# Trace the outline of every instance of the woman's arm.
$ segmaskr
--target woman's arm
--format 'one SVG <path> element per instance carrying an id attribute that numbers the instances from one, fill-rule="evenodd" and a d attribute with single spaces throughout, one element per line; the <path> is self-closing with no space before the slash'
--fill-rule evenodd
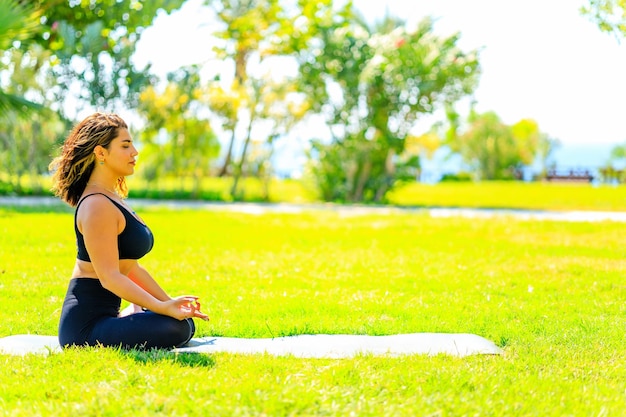
<path id="1" fill-rule="evenodd" d="M 128 273 L 128 277 L 136 284 L 157 299 L 161 301 L 166 301 L 172 299 L 159 285 L 153 278 L 147 270 L 137 263 L 136 263 Z"/>
<path id="2" fill-rule="evenodd" d="M 147 270 L 137 263 L 135 263 L 127 275 L 135 283 L 161 301 L 170 300 L 171 298 L 159 285 L 152 277 Z M 132 314 L 143 312 L 143 307 L 136 304 L 131 304 L 120 312 L 120 317 L 123 317 Z"/>
<path id="3" fill-rule="evenodd" d="M 117 236 L 125 226 L 125 221 L 123 216 L 115 206 L 103 196 L 95 195 L 84 201 L 81 205 L 77 218 L 79 228 L 84 237 L 86 247 L 91 259 L 92 265 L 103 287 L 129 302 L 145 307 L 154 312 L 180 319 L 197 316 L 195 304 L 197 297 L 191 296 L 180 297 L 173 299 L 158 292 L 154 295 L 120 272 L 118 255 Z"/>

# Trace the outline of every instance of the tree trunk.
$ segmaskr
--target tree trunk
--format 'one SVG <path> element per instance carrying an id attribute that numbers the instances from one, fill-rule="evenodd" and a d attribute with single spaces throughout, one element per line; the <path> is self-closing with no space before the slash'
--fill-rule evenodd
<path id="1" fill-rule="evenodd" d="M 223 177 L 227 174 L 229 166 L 231 165 L 232 155 L 235 139 L 235 128 L 233 125 L 233 128 L 231 132 L 231 136 L 228 147 L 227 154 L 226 154 L 224 162 L 217 175 L 219 177 Z"/>
<path id="2" fill-rule="evenodd" d="M 378 188 L 375 195 L 374 200 L 376 203 L 381 202 L 385 195 L 389 189 L 394 177 L 395 173 L 395 166 L 393 160 L 395 153 L 394 149 L 392 148 L 388 150 L 388 151 L 385 163 L 385 170 L 384 181 Z"/>
<path id="3" fill-rule="evenodd" d="M 273 156 L 274 152 L 274 141 L 275 135 L 270 135 L 267 142 L 269 147 L 268 157 L 264 164 L 268 168 L 264 168 L 262 174 L 262 199 L 265 201 L 269 201 L 269 190 L 271 178 L 271 166 L 272 168 L 271 160 Z"/>
<path id="4" fill-rule="evenodd" d="M 370 176 L 372 165 L 370 158 L 366 157 L 367 159 L 364 161 L 356 182 L 355 190 L 353 196 L 353 202 L 363 202 L 365 185 Z"/>
<path id="5" fill-rule="evenodd" d="M 246 137 L 239 161 L 233 172 L 233 184 L 231 190 L 231 197 L 236 200 L 238 198 L 237 193 L 238 184 L 243 172 L 242 173 L 244 163 L 246 158 L 247 152 L 248 147 L 251 140 L 251 133 L 254 117 L 255 119 L 255 114 L 254 110 L 252 110 L 248 124 Z"/>

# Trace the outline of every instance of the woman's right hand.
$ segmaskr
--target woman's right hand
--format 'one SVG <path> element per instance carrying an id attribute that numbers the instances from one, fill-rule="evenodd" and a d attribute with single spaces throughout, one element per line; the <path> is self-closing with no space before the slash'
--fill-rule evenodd
<path id="1" fill-rule="evenodd" d="M 201 306 L 198 300 L 199 298 L 195 296 L 181 296 L 162 302 L 162 314 L 181 320 L 189 318 L 198 318 L 206 321 L 210 320 L 208 316 L 200 311 Z"/>

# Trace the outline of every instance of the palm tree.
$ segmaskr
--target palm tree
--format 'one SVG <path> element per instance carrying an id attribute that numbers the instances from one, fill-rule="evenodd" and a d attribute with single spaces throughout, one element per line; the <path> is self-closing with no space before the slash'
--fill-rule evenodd
<path id="1" fill-rule="evenodd" d="M 33 35 L 39 30 L 39 24 L 41 15 L 41 11 L 30 5 L 26 2 L 20 2 L 16 0 L 0 0 L 0 30 L 0 57 L 6 51 L 22 42 L 32 39 Z M 5 93 L 0 84 L 0 118 L 2 118 L 11 111 L 23 114 L 31 110 L 41 110 L 43 107 L 24 98 L 16 95 Z"/>

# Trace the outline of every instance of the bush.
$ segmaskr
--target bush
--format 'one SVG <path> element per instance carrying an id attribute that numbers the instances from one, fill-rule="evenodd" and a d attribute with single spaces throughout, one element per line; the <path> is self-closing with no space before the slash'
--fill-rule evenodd
<path id="1" fill-rule="evenodd" d="M 441 181 L 442 182 L 468 182 L 473 180 L 473 179 L 470 173 L 466 172 L 460 172 L 455 174 L 453 173 L 447 173 L 442 176 Z"/>

